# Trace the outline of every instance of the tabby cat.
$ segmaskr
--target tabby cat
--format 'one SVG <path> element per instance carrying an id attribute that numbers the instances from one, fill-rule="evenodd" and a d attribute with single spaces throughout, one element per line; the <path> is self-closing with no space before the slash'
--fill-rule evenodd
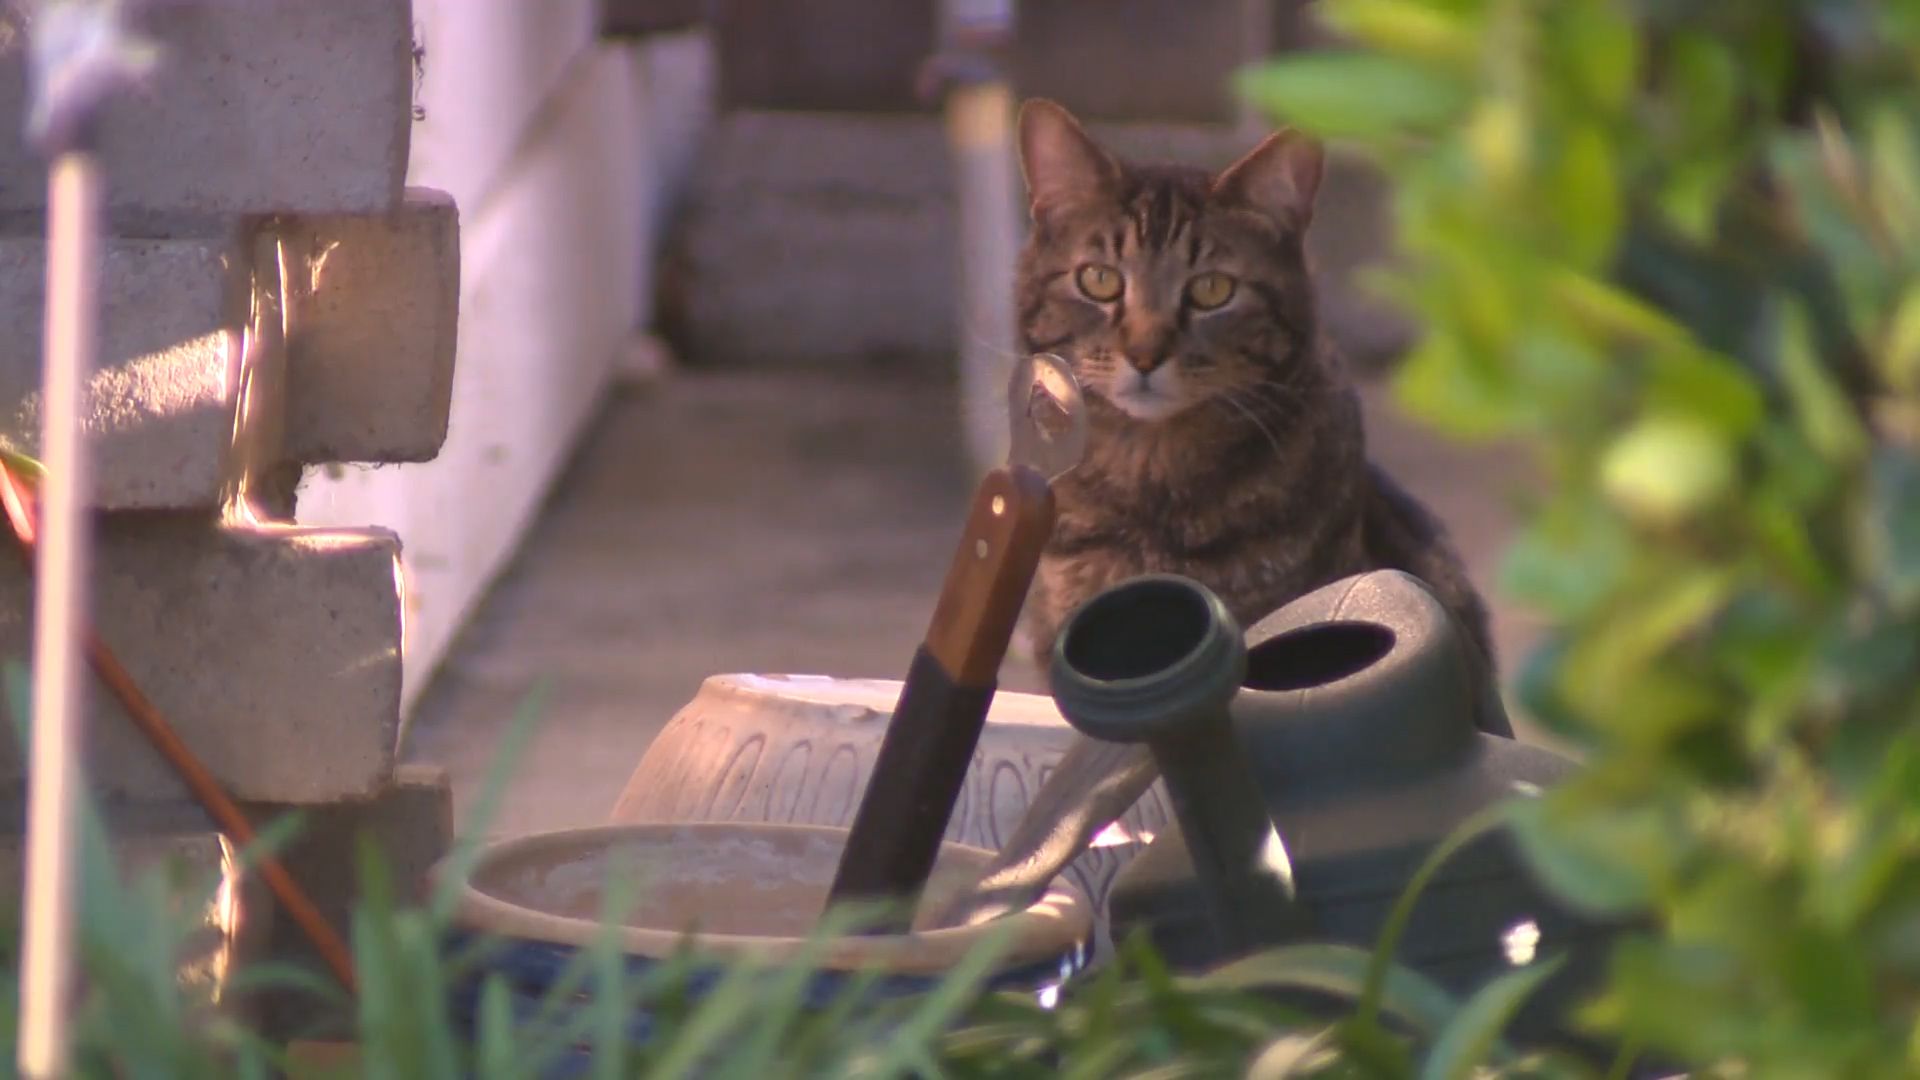
<path id="1" fill-rule="evenodd" d="M 1399 569 L 1422 580 L 1458 621 L 1490 666 L 1493 656 L 1485 608 L 1437 519 L 1367 458 L 1358 395 L 1339 357 L 1320 333 L 1305 241 L 1323 171 L 1322 148 L 1297 133 L 1280 131 L 1217 176 L 1193 167 L 1129 165 L 1097 145 L 1061 105 L 1034 99 L 1021 110 L 1018 139 L 1034 224 L 1018 264 L 1018 325 L 1027 351 L 1056 353 L 1071 363 L 1087 401 L 1091 434 L 1083 462 L 1054 483 L 1059 516 L 1027 605 L 1028 632 L 1043 671 L 1061 623 L 1077 606 L 1111 584 L 1149 571 L 1184 574 L 1215 591 L 1244 627 L 1323 584 L 1372 569 Z M 1029 902 L 1096 834 L 1137 800 L 1157 774 L 1146 750 L 1076 738 L 971 896 L 950 916 L 978 918 Z M 1511 735 L 1500 710 L 1486 710 L 1482 721 Z"/>
<path id="2" fill-rule="evenodd" d="M 1034 99 L 1020 113 L 1020 148 L 1034 225 L 1018 265 L 1018 324 L 1027 351 L 1054 352 L 1070 361 L 1087 397 L 1091 432 L 1084 462 L 1056 483 L 1059 518 L 1028 607 L 1029 633 L 1043 668 L 1059 624 L 1077 605 L 1112 583 L 1145 572 L 1174 572 L 1203 582 L 1245 626 L 1317 586 L 1363 571 L 1394 567 L 1422 579 L 1491 659 L 1486 611 L 1443 530 L 1431 513 L 1367 460 L 1358 397 L 1338 355 L 1320 335 L 1304 242 L 1324 168 L 1320 146 L 1293 132 L 1276 133 L 1218 176 L 1196 168 L 1130 166 L 1099 147 L 1063 107 Z"/>

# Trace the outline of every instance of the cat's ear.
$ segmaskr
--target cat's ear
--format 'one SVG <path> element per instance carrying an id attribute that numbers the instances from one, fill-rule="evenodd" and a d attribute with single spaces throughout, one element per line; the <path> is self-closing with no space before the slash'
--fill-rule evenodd
<path id="1" fill-rule="evenodd" d="M 1018 120 L 1020 162 L 1030 201 L 1030 211 L 1036 218 L 1051 208 L 1110 194 L 1119 172 L 1115 161 L 1091 139 L 1068 110 L 1053 101 L 1035 98 L 1023 103 Z"/>
<path id="2" fill-rule="evenodd" d="M 1237 202 L 1270 215 L 1288 227 L 1304 230 L 1312 219 L 1315 197 L 1324 172 L 1324 151 L 1319 142 L 1291 128 L 1270 135 L 1237 162 L 1225 170 L 1213 181 L 1213 197 Z"/>

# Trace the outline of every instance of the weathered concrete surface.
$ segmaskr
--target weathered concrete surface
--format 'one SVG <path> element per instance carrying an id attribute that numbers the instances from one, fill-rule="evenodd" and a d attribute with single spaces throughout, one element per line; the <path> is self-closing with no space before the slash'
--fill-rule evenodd
<path id="1" fill-rule="evenodd" d="M 292 329 L 287 342 L 286 457 L 303 462 L 419 462 L 433 459 L 446 439 L 454 369 L 460 277 L 459 213 L 450 196 L 432 189 L 410 188 L 403 206 L 384 214 L 287 218 L 273 225 L 292 275 L 281 283 Z"/>
<path id="2" fill-rule="evenodd" d="M 199 238 L 107 241 L 103 250 L 97 368 L 90 382 L 84 424 L 92 451 L 92 504 L 115 509 L 214 507 L 234 475 L 228 453 L 234 434 L 235 383 L 241 364 L 241 339 L 249 317 L 248 259 L 237 231 Z M 32 232 L 0 237 L 0 442 L 36 454 L 40 435 L 40 383 L 44 322 L 45 242 Z"/>
<path id="3" fill-rule="evenodd" d="M 711 137 L 662 288 L 662 326 L 685 354 L 699 362 L 736 365 L 914 368 L 935 373 L 952 363 L 952 354 L 970 328 L 957 326 L 955 210 L 952 161 L 937 117 L 736 112 L 723 119 Z M 1409 336 L 1405 320 L 1359 288 L 1355 271 L 1389 257 L 1385 189 L 1379 178 L 1355 162 L 1334 156 L 1323 186 L 1308 248 L 1319 269 L 1322 306 L 1333 339 L 1363 363 L 1401 348 Z M 1089 124 L 1091 131 L 1126 156 L 1223 168 L 1253 146 L 1262 131 L 1233 125 Z"/>
<path id="4" fill-rule="evenodd" d="M 397 541 L 388 531 L 220 527 L 198 514 L 112 514 L 99 522 L 92 604 L 99 633 L 185 742 L 237 798 L 302 804 L 369 796 L 382 789 L 393 768 L 400 685 L 400 604 L 396 579 Z M 185 789 L 106 690 L 90 680 L 86 766 L 93 793 L 107 803 L 131 801 L 185 802 Z M 0 657 L 28 656 L 31 626 L 30 581 L 18 559 L 0 559 Z M 23 763 L 14 740 L 0 741 L 0 794 L 12 798 L 25 788 Z"/>
<path id="5" fill-rule="evenodd" d="M 926 626 L 968 499 L 950 387 L 937 382 L 829 372 L 690 374 L 611 404 L 506 575 L 469 625 L 418 709 L 408 756 L 449 766 L 458 802 L 470 800 L 516 707 L 542 682 L 547 687 L 540 727 L 514 777 L 496 833 L 600 823 L 655 733 L 715 672 L 789 672 L 900 679 Z M 1407 426 L 1373 386 L 1366 393 L 1376 455 L 1447 518 L 1485 589 L 1511 521 L 1504 495 L 1522 478 L 1510 453 L 1461 450 Z M 1495 635 L 1511 672 L 1534 628 L 1496 601 Z M 1006 689 L 1045 690 L 1037 673 L 1015 656 L 1001 673 Z"/>
<path id="6" fill-rule="evenodd" d="M 151 33 L 164 51 L 159 70 L 139 91 L 115 97 L 100 133 L 110 207 L 134 218 L 150 213 L 344 212 L 385 210 L 399 198 L 407 161 L 413 79 L 410 0 L 182 0 L 148 7 Z M 0 6 L 0 138 L 0 212 L 45 208 L 44 159 L 22 145 L 26 98 L 25 49 L 31 20 L 19 4 Z"/>

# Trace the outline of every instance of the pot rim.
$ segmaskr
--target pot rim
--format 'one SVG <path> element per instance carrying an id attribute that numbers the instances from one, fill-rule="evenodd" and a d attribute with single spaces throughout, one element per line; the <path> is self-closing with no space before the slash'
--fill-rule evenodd
<path id="1" fill-rule="evenodd" d="M 1002 932 L 1010 938 L 996 970 L 1012 970 L 1066 956 L 1088 945 L 1094 926 L 1090 901 L 1064 875 L 1054 879 L 1044 896 L 1028 908 L 980 923 L 898 934 L 841 936 L 831 940 L 817 958 L 822 971 L 877 967 L 898 975 L 938 975 L 952 969 L 972 948 Z M 483 843 L 456 902 L 453 921 L 465 930 L 583 948 L 594 944 L 602 929 L 598 920 L 555 915 L 512 903 L 476 888 L 471 879 L 491 862 L 530 850 L 629 836 L 655 836 L 705 832 L 811 834 L 843 842 L 849 831 L 843 827 L 786 823 L 724 822 L 648 822 L 588 826 L 539 832 Z M 813 939 L 807 936 L 692 933 L 651 927 L 622 926 L 615 935 L 624 952 L 652 959 L 665 959 L 692 937 L 706 954 L 727 960 L 746 959 L 780 963 L 801 953 Z M 983 869 L 994 853 L 972 845 L 942 840 L 942 850 L 977 857 Z M 432 868 L 431 879 L 438 881 L 452 860 L 448 858 Z"/>

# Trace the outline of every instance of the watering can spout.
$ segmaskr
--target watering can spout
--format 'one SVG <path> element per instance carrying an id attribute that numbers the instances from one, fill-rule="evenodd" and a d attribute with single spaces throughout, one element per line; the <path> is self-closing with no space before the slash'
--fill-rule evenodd
<path id="1" fill-rule="evenodd" d="M 1220 945 L 1234 952 L 1297 937 L 1304 929 L 1304 907 L 1297 902 L 1291 864 L 1235 736 L 1229 709 L 1247 674 L 1247 654 L 1240 627 L 1217 596 L 1196 581 L 1173 575 L 1151 575 L 1131 580 L 1097 595 L 1071 617 L 1056 641 L 1050 675 L 1052 694 L 1063 715 L 1083 734 L 1110 744 L 1145 744 L 1167 786 Z"/>

